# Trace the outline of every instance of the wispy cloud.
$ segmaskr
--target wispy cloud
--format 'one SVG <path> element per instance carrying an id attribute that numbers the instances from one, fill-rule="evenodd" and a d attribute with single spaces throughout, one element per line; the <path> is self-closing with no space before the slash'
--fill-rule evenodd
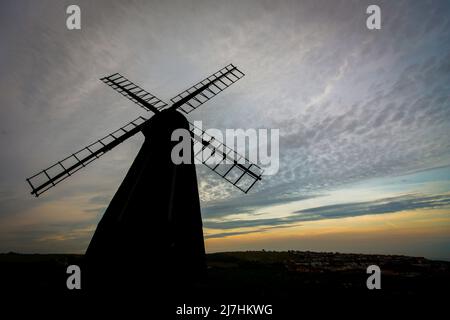
<path id="1" fill-rule="evenodd" d="M 189 120 L 203 120 L 205 128 L 280 128 L 280 170 L 275 176 L 267 177 L 246 197 L 204 167 L 198 166 L 198 178 L 205 218 L 218 218 L 233 214 L 255 212 L 256 208 L 301 200 L 326 193 L 328 189 L 354 182 L 449 164 L 450 98 L 450 6 L 448 1 L 419 2 L 401 1 L 377 1 L 383 11 L 383 25 L 380 31 L 369 31 L 365 26 L 365 9 L 370 2 L 312 0 L 267 2 L 263 1 L 135 1 L 131 4 L 118 1 L 77 1 L 82 10 L 82 31 L 71 31 L 65 28 L 65 3 L 56 1 L 5 1 L 0 12 L 0 67 L 0 102 L 1 108 L 0 161 L 0 213 L 4 221 L 15 221 L 38 205 L 30 196 L 24 178 L 114 130 L 142 113 L 140 109 L 102 84 L 97 78 L 119 71 L 165 101 L 231 61 L 246 73 L 246 77 L 191 115 Z M 143 136 L 135 136 L 63 183 L 37 201 L 65 205 L 77 200 L 81 209 L 99 212 L 107 205 L 132 162 L 143 140 Z M 269 225 L 286 223 L 283 219 L 264 222 Z M 242 220 L 242 226 L 259 224 Z M 24 238 L 17 233 L 17 242 Z M 313 213 L 295 213 L 300 216 Z"/>
<path id="2" fill-rule="evenodd" d="M 255 228 L 263 226 L 273 226 L 282 227 L 301 222 L 329 219 L 333 219 L 390 213 L 420 209 L 450 208 L 450 194 L 435 195 L 411 194 L 380 199 L 372 201 L 362 202 L 354 202 L 330 205 L 314 207 L 295 211 L 289 216 L 280 218 L 264 219 L 257 219 L 257 217 L 247 220 L 243 219 L 219 221 L 206 221 L 204 225 L 208 228 L 222 230 L 238 228 Z M 229 234 L 223 232 L 223 237 Z"/>

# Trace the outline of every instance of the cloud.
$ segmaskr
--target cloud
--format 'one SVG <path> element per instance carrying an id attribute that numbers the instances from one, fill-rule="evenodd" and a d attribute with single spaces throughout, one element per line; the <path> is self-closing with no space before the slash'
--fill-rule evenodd
<path id="1" fill-rule="evenodd" d="M 204 234 L 204 238 L 207 239 L 223 238 L 226 237 L 238 235 L 242 235 L 254 233 L 260 233 L 268 231 L 274 229 L 287 228 L 291 227 L 291 225 L 287 225 L 285 226 L 276 226 L 259 228 L 250 230 L 240 231 L 226 232 L 222 232 L 211 234 L 208 233 Z"/>
<path id="2" fill-rule="evenodd" d="M 205 128 L 280 128 L 280 171 L 274 176 L 267 176 L 246 196 L 202 166 L 198 167 L 199 186 L 205 218 L 216 218 L 238 213 L 253 212 L 255 208 L 313 197 L 327 192 L 329 188 L 367 179 L 405 173 L 449 164 L 450 99 L 448 95 L 450 79 L 450 6 L 448 1 L 419 2 L 403 1 L 378 1 L 382 11 L 382 30 L 370 32 L 365 26 L 365 9 L 371 2 L 310 0 L 296 1 L 191 1 L 134 1 L 132 5 L 118 1 L 78 1 L 82 11 L 82 30 L 69 32 L 65 27 L 65 4 L 53 1 L 22 1 L 3 4 L 0 13 L 0 38 L 3 44 L 0 53 L 0 103 L 1 107 L 0 166 L 0 210 L 3 219 L 12 220 L 36 206 L 36 199 L 31 199 L 24 178 L 85 146 L 142 114 L 142 110 L 98 81 L 101 76 L 119 72 L 165 101 L 232 61 L 247 74 L 244 78 L 190 115 L 189 120 L 203 120 Z M 79 207 L 94 211 L 108 204 L 139 149 L 144 137 L 136 135 L 41 197 L 38 201 L 52 202 L 80 200 Z"/>
<path id="3" fill-rule="evenodd" d="M 313 220 L 331 218 L 350 217 L 371 214 L 380 214 L 419 209 L 430 209 L 446 207 L 450 205 L 450 194 L 440 195 L 433 195 L 429 196 L 416 194 L 402 196 L 382 199 L 366 202 L 339 204 L 332 205 L 295 211 L 296 214 L 300 214 L 302 219 L 309 219 Z"/>
<path id="4" fill-rule="evenodd" d="M 274 197 L 269 195 L 278 192 L 276 188 L 271 190 L 264 190 L 258 193 L 242 195 L 234 198 L 205 204 L 202 209 L 202 213 L 209 218 L 219 218 L 230 214 L 231 213 L 235 214 L 244 213 L 253 213 L 258 209 L 267 206 L 281 204 L 286 204 L 292 202 L 315 198 L 319 195 L 285 195 L 281 197 Z M 277 189 L 280 190 L 280 194 L 285 194 L 281 189 L 289 189 L 289 186 L 283 186 Z"/>
<path id="5" fill-rule="evenodd" d="M 205 221 L 204 226 L 208 228 L 223 230 L 238 228 L 252 228 L 264 226 L 272 226 L 283 227 L 292 225 L 296 223 L 310 221 L 355 217 L 365 215 L 370 215 L 391 213 L 419 209 L 432 209 L 450 207 L 450 194 L 434 195 L 412 194 L 408 194 L 400 196 L 380 199 L 372 201 L 362 202 L 355 202 L 314 207 L 295 211 L 289 216 L 281 218 L 243 220 L 243 219 L 224 221 Z"/>

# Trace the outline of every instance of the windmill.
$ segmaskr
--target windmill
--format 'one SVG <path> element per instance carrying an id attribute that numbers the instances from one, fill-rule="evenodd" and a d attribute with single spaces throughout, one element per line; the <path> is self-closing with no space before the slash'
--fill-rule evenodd
<path id="1" fill-rule="evenodd" d="M 262 169 L 189 122 L 183 114 L 190 113 L 243 77 L 243 73 L 234 65 L 230 64 L 171 99 L 170 106 L 118 73 L 101 78 L 103 82 L 144 109 L 153 113 L 151 118 L 139 117 L 102 138 L 34 175 L 26 179 L 32 189 L 31 193 L 37 197 L 53 187 L 121 143 L 139 132 L 144 134 L 145 140 L 137 156 L 102 217 L 86 252 L 87 264 L 92 281 L 102 286 L 113 277 L 124 285 L 142 282 L 142 275 L 152 271 L 153 279 L 161 279 L 160 274 L 183 279 L 200 275 L 205 271 L 205 254 L 198 187 L 194 162 L 174 164 L 171 159 L 171 151 L 177 142 L 171 140 L 172 131 L 180 128 L 189 130 L 191 141 L 191 159 L 196 158 L 217 174 L 246 194 L 262 176 Z M 208 147 L 207 159 L 203 156 Z M 208 161 L 213 157 L 220 161 Z M 115 283 L 116 288 L 122 284 Z"/>

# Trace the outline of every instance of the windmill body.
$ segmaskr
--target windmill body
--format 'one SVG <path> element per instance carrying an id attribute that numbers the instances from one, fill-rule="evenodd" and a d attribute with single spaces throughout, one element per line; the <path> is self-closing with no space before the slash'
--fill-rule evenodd
<path id="1" fill-rule="evenodd" d="M 86 253 L 88 277 L 88 286 L 104 289 L 112 286 L 121 288 L 125 287 L 132 288 L 143 286 L 147 283 L 153 286 L 161 280 L 163 285 L 167 282 L 180 282 L 184 279 L 198 279 L 206 269 L 201 215 L 196 173 L 194 164 L 174 164 L 171 160 L 171 150 L 176 142 L 170 141 L 174 129 L 189 129 L 189 123 L 179 111 L 169 110 L 161 112 L 150 119 L 142 131 L 145 136 L 145 140 L 138 154 L 98 225 Z"/>
<path id="2" fill-rule="evenodd" d="M 119 74 L 115 74 L 101 79 L 106 84 L 147 111 L 154 113 L 151 119 L 140 117 L 27 179 L 33 195 L 38 196 L 56 185 L 138 132 L 144 133 L 145 140 L 126 176 L 114 196 L 99 223 L 86 253 L 88 287 L 94 290 L 107 291 L 111 289 L 134 289 L 181 284 L 197 279 L 205 273 L 205 253 L 199 197 L 194 157 L 246 194 L 262 176 L 261 168 L 188 122 L 183 113 L 190 113 L 243 77 L 243 73 L 231 64 L 172 98 L 170 106 Z M 191 139 L 190 163 L 174 164 L 171 158 L 172 149 L 178 142 L 171 139 L 175 129 L 185 129 L 189 131 Z M 209 150 L 207 159 L 203 153 L 205 149 Z M 215 161 L 209 161 L 212 156 Z"/>

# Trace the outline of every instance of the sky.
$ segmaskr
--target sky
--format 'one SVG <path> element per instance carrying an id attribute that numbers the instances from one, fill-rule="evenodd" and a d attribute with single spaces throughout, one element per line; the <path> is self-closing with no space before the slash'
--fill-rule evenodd
<path id="1" fill-rule="evenodd" d="M 103 84 L 98 78 L 119 72 L 166 102 L 182 91 L 231 62 L 247 75 L 188 116 L 189 120 L 202 120 L 204 128 L 280 129 L 279 149 L 280 165 L 277 173 L 263 178 L 249 194 L 243 194 L 201 165 L 197 166 L 206 248 L 208 252 L 239 250 L 301 250 L 404 254 L 450 261 L 450 2 L 445 1 L 303 1 L 41 1 L 5 0 L 0 3 L 0 165 L 0 252 L 81 253 L 85 251 L 97 224 L 145 139 L 138 134 L 38 198 L 31 196 L 25 178 L 113 131 L 136 117 L 150 115 Z M 81 8 L 81 30 L 67 30 L 66 7 L 75 3 Z M 381 7 L 381 30 L 368 30 L 366 9 L 371 3 Z"/>

